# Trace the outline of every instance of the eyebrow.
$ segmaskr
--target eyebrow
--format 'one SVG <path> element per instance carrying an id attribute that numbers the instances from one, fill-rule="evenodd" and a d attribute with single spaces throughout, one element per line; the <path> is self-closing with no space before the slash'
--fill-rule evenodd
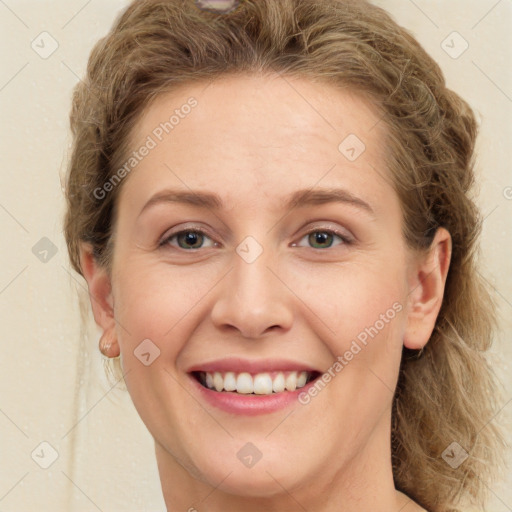
<path id="1" fill-rule="evenodd" d="M 365 211 L 375 217 L 375 212 L 367 202 L 344 189 L 338 188 L 327 188 L 314 190 L 306 189 L 297 190 L 286 199 L 283 204 L 283 209 L 288 210 L 316 205 L 332 203 L 344 203 L 358 208 Z M 218 195 L 214 193 L 199 191 L 186 191 L 165 189 L 152 196 L 145 204 L 139 214 L 139 216 L 146 210 L 155 205 L 164 203 L 176 203 L 185 204 L 218 211 L 222 209 L 223 205 L 222 199 Z"/>

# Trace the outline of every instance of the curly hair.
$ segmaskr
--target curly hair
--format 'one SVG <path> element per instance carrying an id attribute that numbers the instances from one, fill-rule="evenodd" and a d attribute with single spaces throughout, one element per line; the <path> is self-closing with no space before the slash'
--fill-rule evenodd
<path id="1" fill-rule="evenodd" d="M 432 512 L 456 511 L 466 499 L 481 506 L 485 498 L 485 483 L 492 477 L 502 440 L 500 430 L 491 422 L 496 406 L 496 381 L 485 353 L 491 344 L 496 322 L 493 299 L 476 267 L 481 218 L 471 194 L 474 183 L 473 156 L 477 127 L 473 112 L 464 100 L 447 88 L 441 69 L 409 32 L 399 26 L 386 12 L 364 0 L 242 0 L 236 8 L 224 14 L 199 8 L 190 0 L 136 0 L 121 14 L 108 35 L 97 43 L 90 56 L 85 79 L 75 87 L 70 118 L 73 142 L 66 182 L 65 236 L 72 266 L 81 275 L 79 242 L 91 243 L 97 261 L 110 272 L 117 199 L 122 183 L 100 199 L 94 191 L 110 180 L 127 156 L 130 135 L 143 112 L 158 95 L 180 85 L 230 74 L 276 72 L 345 88 L 360 94 L 378 110 L 388 138 L 386 162 L 403 210 L 403 236 L 412 250 L 427 250 L 438 227 L 445 227 L 452 236 L 453 252 L 442 305 L 430 341 L 420 353 L 404 350 L 392 413 L 392 458 L 395 486 Z M 470 454 L 466 461 L 454 470 L 441 455 L 455 441 Z"/>

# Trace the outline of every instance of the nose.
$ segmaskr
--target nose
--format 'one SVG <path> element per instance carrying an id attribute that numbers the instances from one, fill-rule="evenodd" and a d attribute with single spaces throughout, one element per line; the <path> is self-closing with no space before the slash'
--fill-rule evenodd
<path id="1" fill-rule="evenodd" d="M 254 261 L 249 263 L 234 252 L 233 267 L 220 284 L 216 301 L 212 309 L 211 316 L 212 321 L 216 327 L 223 331 L 236 330 L 245 338 L 258 338 L 270 332 L 280 330 L 285 331 L 291 328 L 293 317 L 291 293 L 284 280 L 271 266 L 272 255 L 265 251 Z"/>

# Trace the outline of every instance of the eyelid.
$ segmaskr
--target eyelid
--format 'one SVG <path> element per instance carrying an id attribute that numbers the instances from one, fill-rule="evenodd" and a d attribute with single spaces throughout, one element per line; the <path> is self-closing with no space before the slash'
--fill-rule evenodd
<path id="1" fill-rule="evenodd" d="M 327 232 L 337 236 L 344 242 L 342 243 L 348 245 L 355 242 L 355 238 L 349 233 L 331 224 L 323 224 L 315 225 L 311 227 L 300 236 L 299 241 L 309 234 L 316 232 Z M 215 246 L 222 245 L 205 229 L 196 225 L 188 226 L 186 225 L 179 228 L 165 233 L 158 243 L 159 247 L 166 245 L 170 239 L 184 232 L 197 232 L 203 234 L 211 240 Z M 298 242 L 294 242 L 291 246 L 298 246 Z M 317 250 L 317 248 L 310 247 L 313 249 Z"/>
<path id="2" fill-rule="evenodd" d="M 314 225 L 301 235 L 301 239 L 305 236 L 310 234 L 314 232 L 327 232 L 338 236 L 347 244 L 355 242 L 355 238 L 348 230 L 344 230 L 332 224 L 323 224 L 318 225 Z"/>
<path id="3" fill-rule="evenodd" d="M 213 244 L 220 245 L 209 233 L 206 229 L 196 226 L 185 226 L 175 230 L 171 230 L 170 232 L 166 232 L 158 242 L 158 248 L 168 244 L 170 239 L 184 232 L 195 232 L 200 233 L 212 240 Z"/>
<path id="4" fill-rule="evenodd" d="M 300 238 L 298 242 L 295 242 L 290 246 L 295 247 L 309 249 L 320 252 L 325 252 L 333 249 L 339 246 L 342 247 L 351 245 L 354 242 L 343 234 L 330 229 L 312 229 L 312 230 L 303 234 Z M 306 245 L 299 245 L 305 237 L 315 232 L 326 233 L 331 235 L 340 239 L 340 243 L 323 248 L 313 247 L 308 244 Z"/>

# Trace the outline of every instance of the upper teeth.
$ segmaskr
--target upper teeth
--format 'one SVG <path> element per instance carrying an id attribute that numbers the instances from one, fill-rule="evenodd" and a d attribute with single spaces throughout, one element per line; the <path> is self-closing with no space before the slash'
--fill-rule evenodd
<path id="1" fill-rule="evenodd" d="M 246 372 L 237 373 L 233 372 L 201 372 L 201 382 L 209 388 L 218 391 L 235 391 L 242 394 L 256 394 L 267 395 L 287 390 L 292 391 L 305 385 L 311 373 L 304 371 L 300 372 L 294 371 L 289 372 L 260 373 L 253 375 Z"/>

